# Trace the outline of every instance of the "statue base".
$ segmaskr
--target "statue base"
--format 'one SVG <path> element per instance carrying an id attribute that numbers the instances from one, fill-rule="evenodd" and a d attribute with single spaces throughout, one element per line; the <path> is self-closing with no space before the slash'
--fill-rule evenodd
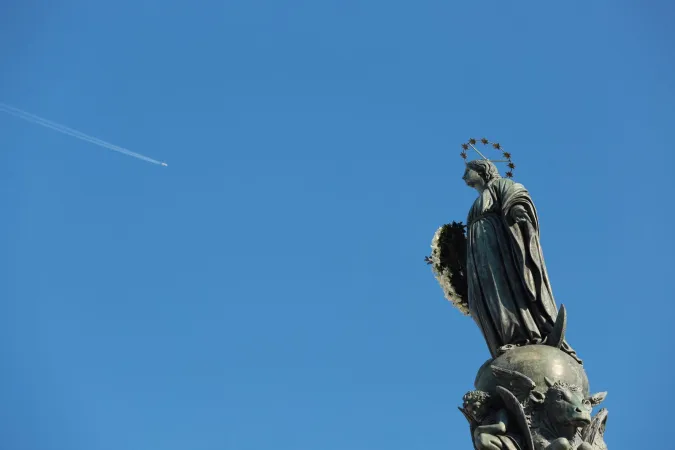
<path id="1" fill-rule="evenodd" d="M 466 393 L 461 411 L 469 421 L 473 443 L 476 449 L 493 448 L 512 450 L 607 450 L 603 437 L 607 418 L 607 409 L 602 409 L 595 416 L 591 416 L 592 408 L 604 400 L 606 393 L 590 395 L 588 378 L 582 365 L 566 353 L 556 347 L 544 345 L 529 345 L 520 347 L 507 346 L 504 353 L 482 365 L 474 382 L 475 390 Z"/>

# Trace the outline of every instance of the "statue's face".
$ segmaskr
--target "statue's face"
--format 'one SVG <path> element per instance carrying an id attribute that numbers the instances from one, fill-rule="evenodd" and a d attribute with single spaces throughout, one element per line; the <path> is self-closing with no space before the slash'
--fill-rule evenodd
<path id="1" fill-rule="evenodd" d="M 485 184 L 483 179 L 478 172 L 467 166 L 462 178 L 469 187 L 476 188 L 480 188 Z"/>
<path id="2" fill-rule="evenodd" d="M 579 392 L 574 392 L 564 389 L 551 389 L 547 394 L 548 406 L 549 412 L 553 414 L 556 422 L 566 425 L 572 425 L 581 426 L 590 423 L 591 419 L 591 406 L 589 401 Z"/>
<path id="3" fill-rule="evenodd" d="M 472 399 L 472 400 L 464 402 L 464 409 L 477 420 L 480 421 L 486 416 L 489 410 L 489 406 L 483 401 L 479 399 Z"/>

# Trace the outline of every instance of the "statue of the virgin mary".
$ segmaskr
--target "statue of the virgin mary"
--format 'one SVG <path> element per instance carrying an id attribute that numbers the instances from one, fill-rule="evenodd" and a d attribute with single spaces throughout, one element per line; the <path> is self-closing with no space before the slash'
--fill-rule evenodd
<path id="1" fill-rule="evenodd" d="M 546 343 L 546 339 L 553 329 L 558 314 L 544 260 L 539 237 L 539 223 L 534 203 L 524 186 L 508 178 L 502 178 L 494 164 L 486 159 L 467 162 L 463 180 L 479 194 L 468 215 L 465 277 L 467 285 L 466 302 L 470 314 L 481 330 L 493 357 L 498 356 L 501 347 L 509 345 L 515 346 Z M 581 363 L 573 349 L 564 340 L 561 349 Z"/>

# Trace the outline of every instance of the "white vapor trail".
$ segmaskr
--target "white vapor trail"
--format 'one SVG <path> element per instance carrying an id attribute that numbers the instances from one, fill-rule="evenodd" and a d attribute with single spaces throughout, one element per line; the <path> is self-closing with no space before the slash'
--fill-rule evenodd
<path id="1" fill-rule="evenodd" d="M 4 112 L 16 117 L 45 127 L 105 148 L 148 162 L 159 165 L 166 166 L 168 164 L 134 152 L 125 148 L 118 146 L 94 137 L 85 134 L 81 132 L 65 126 L 30 113 L 4 103 L 0 102 L 0 112 Z"/>

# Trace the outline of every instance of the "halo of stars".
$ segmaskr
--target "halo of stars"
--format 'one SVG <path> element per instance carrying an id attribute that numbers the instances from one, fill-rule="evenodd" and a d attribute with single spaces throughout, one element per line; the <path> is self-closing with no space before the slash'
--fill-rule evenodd
<path id="1" fill-rule="evenodd" d="M 500 144 L 496 142 L 494 143 L 485 138 L 481 138 L 480 143 L 485 146 L 490 145 L 493 149 L 501 152 L 504 159 L 504 161 L 497 161 L 500 162 L 506 162 L 509 170 L 504 174 L 508 178 L 513 178 L 513 171 L 516 167 L 511 158 L 511 153 L 504 151 Z M 468 157 L 467 151 L 472 148 L 481 156 L 486 159 L 475 147 L 478 141 L 474 138 L 470 138 L 467 143 L 461 144 L 462 150 L 460 154 L 465 163 Z"/>

